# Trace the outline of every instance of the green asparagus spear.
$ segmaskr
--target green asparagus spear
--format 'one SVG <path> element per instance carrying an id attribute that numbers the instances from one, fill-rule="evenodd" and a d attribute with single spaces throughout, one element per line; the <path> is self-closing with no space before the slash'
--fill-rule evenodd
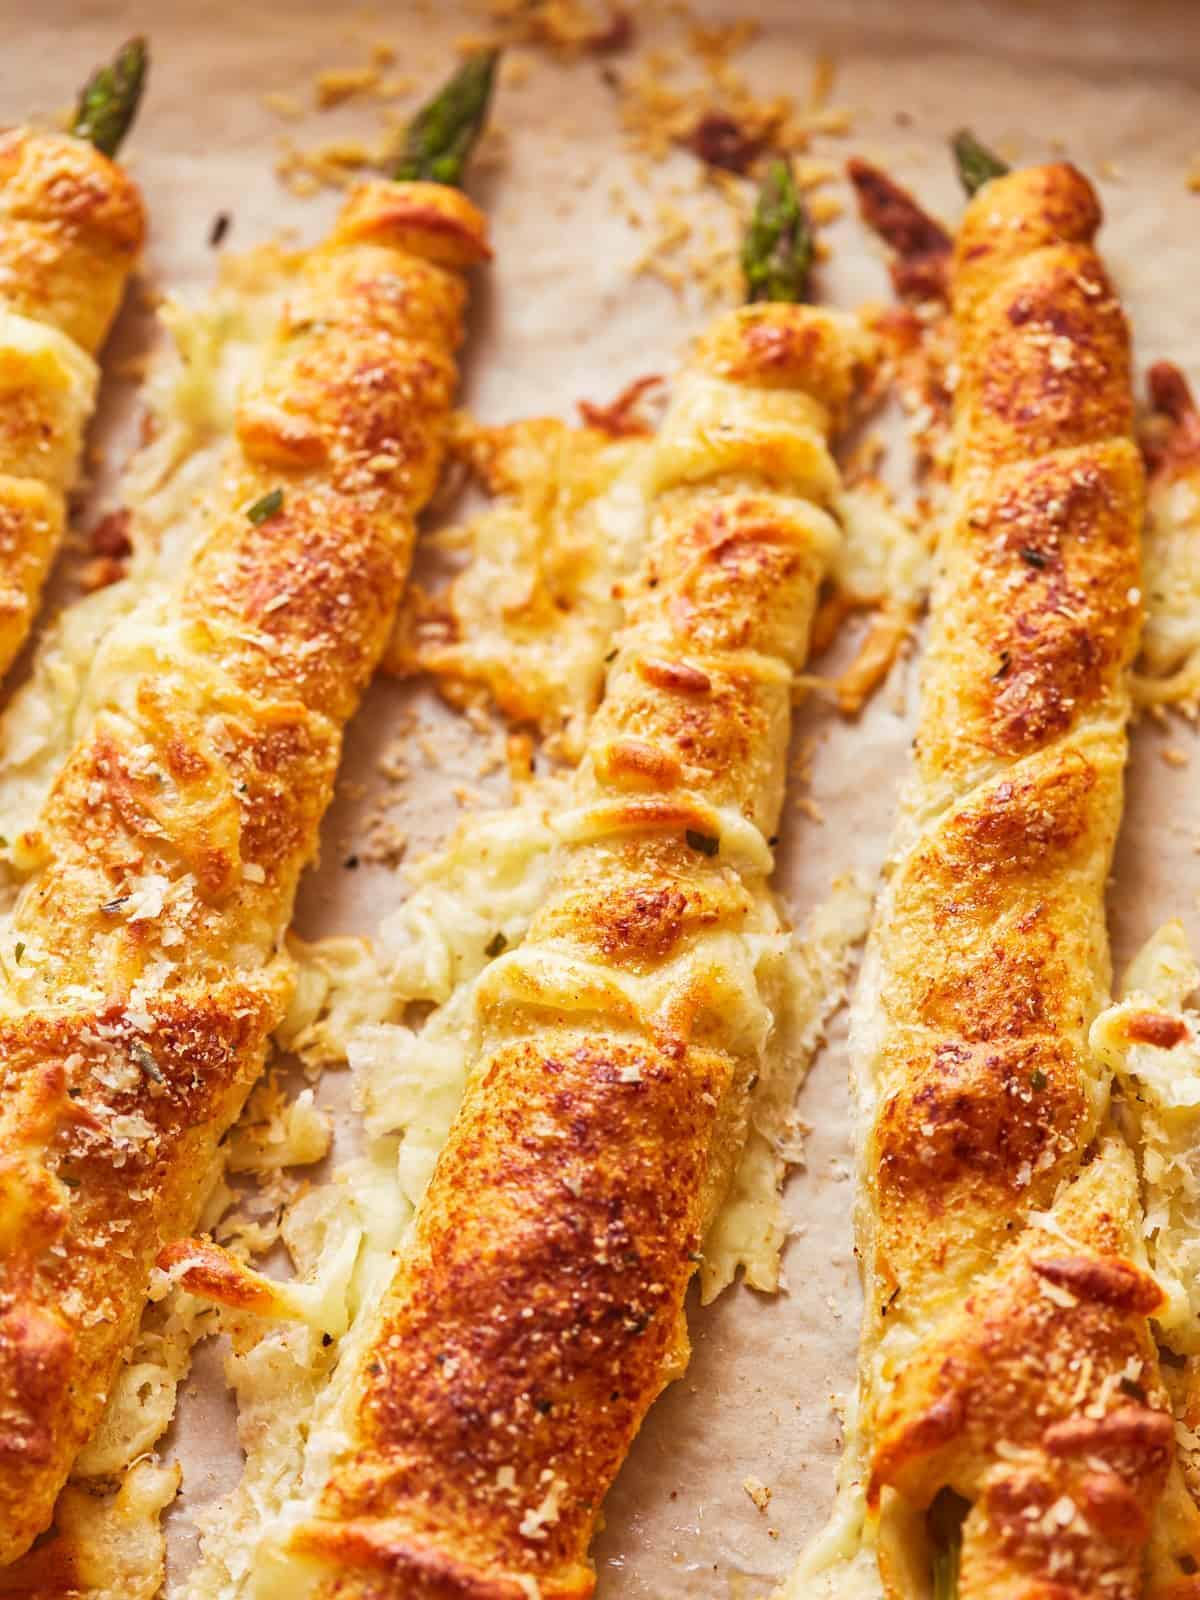
<path id="1" fill-rule="evenodd" d="M 959 1600 L 959 1580 L 963 1521 L 969 1509 L 969 1503 L 950 1489 L 944 1489 L 934 1498 L 927 1517 L 928 1530 L 932 1543 L 932 1570 L 933 1600 Z"/>
<path id="2" fill-rule="evenodd" d="M 454 187 L 461 186 L 465 165 L 485 123 L 500 52 L 492 48 L 471 56 L 430 102 L 421 109 L 408 127 L 403 154 L 392 176 L 398 180 L 426 180 Z"/>
<path id="3" fill-rule="evenodd" d="M 1010 168 L 979 142 L 969 130 L 963 129 L 955 135 L 952 144 L 959 177 L 968 195 L 972 196 L 991 179 L 1007 174 Z"/>
<path id="4" fill-rule="evenodd" d="M 961 1548 L 961 1534 L 959 1538 L 934 1553 L 932 1565 L 933 1589 L 933 1600 L 959 1600 L 959 1571 Z"/>
<path id="5" fill-rule="evenodd" d="M 147 44 L 143 37 L 135 37 L 123 45 L 111 64 L 98 68 L 82 88 L 71 132 L 91 142 L 97 150 L 110 158 L 114 156 L 135 118 L 143 90 L 148 64 Z"/>
<path id="6" fill-rule="evenodd" d="M 742 248 L 742 266 L 749 301 L 802 301 L 806 298 L 808 279 L 814 256 L 814 241 L 811 227 L 787 160 L 775 157 L 769 164 Z"/>

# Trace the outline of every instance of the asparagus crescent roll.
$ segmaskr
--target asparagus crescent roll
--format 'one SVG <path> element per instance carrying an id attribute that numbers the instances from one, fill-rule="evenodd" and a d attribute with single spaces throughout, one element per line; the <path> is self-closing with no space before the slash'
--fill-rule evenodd
<path id="1" fill-rule="evenodd" d="M 853 1011 L 852 1050 L 863 1130 L 858 1235 L 865 1293 L 859 1396 L 840 1520 L 805 1564 L 789 1593 L 1060 1600 L 1136 1595 L 1151 1511 L 1168 1468 L 1172 1434 L 1147 1321 L 1162 1297 L 1143 1265 L 1136 1181 L 1128 1151 L 1103 1126 L 1109 1081 L 1088 1051 L 1088 1029 L 1109 988 L 1104 891 L 1121 810 L 1131 665 L 1140 623 L 1138 540 L 1145 492 L 1134 440 L 1127 324 L 1092 243 L 1101 215 L 1091 186 L 1071 166 L 1053 165 L 1009 175 L 984 170 L 959 232 L 950 276 L 959 358 L 953 515 L 942 534 L 914 765 Z"/>
<path id="2" fill-rule="evenodd" d="M 130 672 L 65 763 L 26 850 L 38 854 L 7 928 L 0 993 L 0 1561 L 12 1561 L 49 1522 L 56 1493 L 97 1418 L 143 1306 L 150 1269 L 161 1244 L 195 1225 L 219 1140 L 241 1107 L 290 992 L 291 970 L 281 950 L 300 871 L 313 855 L 338 760 L 340 737 L 383 649 L 409 566 L 416 513 L 430 496 L 443 454 L 466 291 L 461 271 L 487 256 L 483 217 L 463 195 L 437 181 L 374 181 L 352 192 L 328 241 L 311 252 L 260 378 L 241 398 L 234 446 L 213 497 L 210 525 L 161 614 L 135 619 Z M 463 69 L 477 88 L 491 80 L 491 59 Z M 436 151 L 425 167 L 457 176 Z"/>
<path id="3" fill-rule="evenodd" d="M 0 410 L 4 418 L 0 431 L 0 676 L 7 670 L 26 638 L 66 521 L 68 496 L 76 480 L 83 437 L 94 407 L 99 376 L 95 358 L 112 325 L 143 241 L 146 220 L 136 184 L 111 160 L 135 115 L 146 71 L 145 43 L 136 39 L 122 48 L 113 65 L 97 72 L 82 93 L 71 135 L 40 133 L 21 127 L 0 135 Z"/>
<path id="4" fill-rule="evenodd" d="M 760 946 L 780 925 L 766 885 L 783 794 L 793 675 L 805 660 L 817 591 L 840 539 L 828 508 L 839 482 L 826 440 L 845 415 L 870 349 L 853 320 L 791 304 L 756 304 L 722 317 L 698 344 L 653 450 L 647 546 L 569 808 L 557 824 L 567 847 L 561 874 L 522 946 L 492 963 L 478 987 L 478 1047 L 467 1092 L 384 1299 L 332 1382 L 340 1391 L 336 1421 L 320 1431 L 324 1479 L 295 1503 L 259 1549 L 253 1594 L 498 1600 L 590 1596 L 596 1579 L 587 1552 L 604 1497 L 650 1404 L 687 1360 L 684 1294 L 744 1134 L 750 1092 L 772 1024 L 772 998 L 755 967 Z M 785 166 L 773 167 L 750 247 L 753 284 L 797 298 L 806 248 L 798 200 Z"/>

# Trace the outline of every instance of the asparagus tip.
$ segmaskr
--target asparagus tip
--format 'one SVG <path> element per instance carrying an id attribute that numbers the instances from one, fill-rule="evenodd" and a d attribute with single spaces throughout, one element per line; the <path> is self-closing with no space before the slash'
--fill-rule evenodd
<path id="1" fill-rule="evenodd" d="M 977 139 L 969 129 L 961 129 L 952 138 L 952 148 L 960 180 L 968 196 L 972 196 L 988 182 L 1009 172 L 1010 168 Z"/>
<path id="2" fill-rule="evenodd" d="M 78 137 L 88 140 L 105 156 L 114 157 L 135 119 L 144 88 L 149 62 L 148 46 L 144 36 L 135 36 L 122 45 L 112 62 L 96 69 L 81 90 L 71 131 Z"/>
<path id="3" fill-rule="evenodd" d="M 399 181 L 425 180 L 460 188 L 468 159 L 485 125 L 501 52 L 498 48 L 488 48 L 472 54 L 419 112 L 407 128 L 403 153 L 392 175 Z"/>
<path id="4" fill-rule="evenodd" d="M 781 156 L 771 159 L 758 194 L 755 209 L 743 242 L 741 259 L 748 301 L 804 301 L 815 251 L 812 230 L 789 162 Z"/>

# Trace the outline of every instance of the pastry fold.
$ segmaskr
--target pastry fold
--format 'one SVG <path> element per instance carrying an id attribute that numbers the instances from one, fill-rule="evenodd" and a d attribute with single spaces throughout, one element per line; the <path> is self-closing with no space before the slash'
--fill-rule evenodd
<path id="1" fill-rule="evenodd" d="M 646 548 L 568 809 L 556 820 L 565 848 L 563 869 L 523 944 L 487 968 L 477 989 L 478 1046 L 466 1095 L 386 1294 L 332 1381 L 341 1395 L 313 1447 L 328 1469 L 314 1495 L 291 1506 L 258 1550 L 251 1592 L 260 1600 L 298 1593 L 417 1600 L 563 1600 L 591 1595 L 596 1578 L 587 1551 L 607 1492 L 651 1403 L 688 1359 L 683 1298 L 740 1147 L 775 1012 L 757 957 L 781 926 L 766 885 L 784 790 L 793 676 L 805 661 L 818 588 L 839 545 L 830 505 L 839 483 L 827 439 L 844 418 L 871 351 L 851 319 L 778 304 L 725 315 L 694 352 L 652 453 Z"/>
<path id="2" fill-rule="evenodd" d="M 316 851 L 319 822 L 330 799 L 342 733 L 383 650 L 410 564 L 415 516 L 433 490 L 446 438 L 466 290 L 460 269 L 487 256 L 483 219 L 462 195 L 435 185 L 378 183 L 356 190 L 327 242 L 311 252 L 258 381 L 242 395 L 232 446 L 203 537 L 163 608 L 127 624 L 136 663 L 65 763 L 24 853 L 36 861 L 10 920 L 0 1003 L 0 1561 L 12 1561 L 50 1521 L 55 1497 L 98 1417 L 142 1310 L 157 1250 L 195 1225 L 219 1144 L 259 1071 L 293 981 L 282 947 L 300 872 Z"/>

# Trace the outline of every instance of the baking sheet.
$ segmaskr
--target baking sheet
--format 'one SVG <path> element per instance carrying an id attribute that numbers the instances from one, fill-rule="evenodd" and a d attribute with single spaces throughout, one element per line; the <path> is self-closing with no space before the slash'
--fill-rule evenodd
<path id="1" fill-rule="evenodd" d="M 961 206 L 942 140 L 964 120 L 1019 162 L 1066 152 L 1096 177 L 1108 217 L 1102 245 L 1134 321 L 1139 367 L 1169 355 L 1200 380 L 1200 295 L 1193 288 L 1200 202 L 1184 180 L 1200 150 L 1200 9 L 1185 3 L 961 4 L 765 0 L 753 9 L 730 3 L 693 6 L 708 21 L 755 14 L 764 30 L 737 62 L 757 91 L 805 94 L 819 55 L 837 64 L 832 102 L 853 109 L 853 133 L 815 141 L 813 153 L 839 162 L 853 150 L 879 160 L 949 219 Z M 831 1494 L 838 1435 L 829 1396 L 851 1386 L 858 1304 L 850 1241 L 849 1138 L 842 1031 L 836 1027 L 803 1095 L 809 1164 L 790 1184 L 786 1204 L 797 1228 L 784 1263 L 791 1291 L 771 1300 L 737 1287 L 691 1320 L 695 1352 L 688 1374 L 657 1405 L 607 1505 L 607 1526 L 596 1547 L 602 1600 L 762 1595 L 821 1521 Z M 304 0 L 138 5 L 109 0 L 7 1 L 0 116 L 52 115 L 69 102 L 81 75 L 129 31 L 150 32 L 155 57 L 148 101 L 128 151 L 153 218 L 145 276 L 154 288 L 193 289 L 212 281 L 211 222 L 220 211 L 232 217 L 225 247 L 240 250 L 291 227 L 300 241 L 316 240 L 338 205 L 332 191 L 300 201 L 272 173 L 281 135 L 303 144 L 345 133 L 378 134 L 379 107 L 359 101 L 291 125 L 264 108 L 263 93 L 293 94 L 311 107 L 313 75 L 328 66 L 362 66 L 375 38 L 395 45 L 399 70 L 426 88 L 444 76 L 456 38 L 481 31 L 480 14 L 450 1 L 357 12 Z M 503 133 L 473 190 L 492 215 L 497 263 L 475 294 L 464 399 L 488 422 L 541 412 L 571 417 L 579 397 L 608 398 L 633 376 L 673 368 L 686 336 L 710 314 L 699 296 L 630 274 L 650 242 L 613 210 L 612 185 L 660 190 L 695 170 L 682 153 L 643 177 L 630 166 L 601 60 L 559 66 L 539 54 L 525 83 L 502 89 L 495 116 Z M 904 669 L 855 726 L 840 724 L 816 706 L 800 712 L 798 735 L 815 739 L 807 795 L 825 821 L 789 803 L 779 883 L 798 920 L 847 866 L 874 871 L 882 857 L 910 731 L 912 671 Z M 1200 937 L 1200 768 L 1189 729 L 1145 724 L 1135 732 L 1129 806 L 1110 899 L 1118 964 L 1166 916 L 1177 915 Z M 415 691 L 381 681 L 351 731 L 340 797 L 326 824 L 322 864 L 305 885 L 298 922 L 304 935 L 370 931 L 406 890 L 402 872 L 343 864 L 379 791 L 374 767 Z M 190 1545 L 188 1516 L 236 1476 L 237 1451 L 215 1348 L 202 1352 L 169 1443 L 185 1464 L 184 1496 L 171 1516 L 173 1576 L 180 1576 Z M 881 253 L 847 212 L 827 233 L 832 254 L 819 279 L 823 297 L 845 305 L 889 295 Z M 437 842 L 455 813 L 454 785 L 474 776 L 467 764 L 423 771 L 397 816 L 416 850 Z M 108 382 L 104 426 L 116 460 L 134 408 L 127 384 Z M 678 7 L 638 7 L 639 43 L 679 36 Z M 135 305 L 118 331 L 118 351 L 141 349 L 151 329 Z M 741 1485 L 751 1474 L 773 1490 L 766 1513 L 756 1510 Z M 1191 766 L 1171 767 L 1162 757 L 1168 743 L 1189 753 Z M 440 714 L 417 690 L 424 717 Z"/>

